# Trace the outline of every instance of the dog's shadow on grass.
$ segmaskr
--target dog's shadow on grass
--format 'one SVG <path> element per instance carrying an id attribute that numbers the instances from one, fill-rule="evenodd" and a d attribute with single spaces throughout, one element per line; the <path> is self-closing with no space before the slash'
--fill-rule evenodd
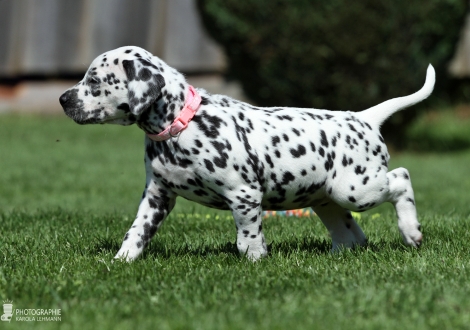
<path id="1" fill-rule="evenodd" d="M 235 242 L 229 242 L 218 244 L 205 243 L 196 245 L 187 242 L 183 242 L 179 245 L 173 244 L 169 247 L 165 246 L 163 242 L 151 242 L 146 248 L 141 258 L 145 259 L 158 257 L 159 258 L 167 259 L 175 257 L 190 256 L 206 257 L 208 256 L 229 255 L 238 256 L 239 252 Z M 278 254 L 286 256 L 296 253 L 327 254 L 331 252 L 331 241 L 323 238 L 307 237 L 303 238 L 275 241 L 271 242 L 268 246 L 269 254 Z M 115 253 L 120 249 L 121 242 L 115 239 L 109 238 L 97 238 L 96 243 L 90 247 L 90 253 L 94 255 L 101 253 Z M 403 245 L 392 246 L 388 243 L 377 242 L 379 243 L 370 243 L 365 247 L 361 247 L 361 249 L 367 249 L 376 252 L 383 250 L 385 245 L 393 250 L 403 248 Z"/>
<path id="2" fill-rule="evenodd" d="M 150 244 L 144 253 L 144 259 L 146 256 L 151 257 L 168 258 L 178 256 L 194 256 L 201 257 L 226 255 L 238 257 L 240 255 L 235 242 L 228 242 L 220 244 L 212 244 L 208 243 L 196 246 L 191 246 L 191 244 L 185 243 L 177 247 L 167 248 L 158 243 L 154 244 Z M 320 239 L 307 239 L 303 240 L 297 240 L 274 242 L 268 245 L 268 254 L 274 254 L 289 255 L 296 251 L 303 251 L 318 254 L 324 254 L 330 252 L 330 243 Z"/>
<path id="3" fill-rule="evenodd" d="M 169 247 L 165 246 L 163 242 L 156 241 L 149 244 L 143 252 L 142 259 L 151 258 L 159 258 L 168 259 L 176 257 L 191 256 L 203 257 L 224 255 L 233 256 L 239 256 L 239 252 L 234 242 L 229 242 L 218 244 L 207 243 L 195 245 L 187 242 L 183 242 L 179 245 L 173 244 Z M 306 237 L 302 238 L 285 240 L 275 241 L 268 245 L 268 250 L 270 255 L 281 255 L 288 256 L 294 253 L 327 254 L 331 253 L 331 240 L 323 238 Z M 360 247 L 354 250 L 363 251 L 370 251 L 376 253 L 384 251 L 397 251 L 409 248 L 399 241 L 376 241 L 368 242 L 366 246 Z M 97 243 L 90 247 L 90 252 L 94 255 L 100 253 L 117 253 L 120 247 L 121 242 L 115 239 L 109 238 L 97 238 Z"/>
<path id="4" fill-rule="evenodd" d="M 143 254 L 140 258 L 144 259 L 157 257 L 167 259 L 177 256 L 181 257 L 184 256 L 204 256 L 225 254 L 232 255 L 238 255 L 238 251 L 235 243 L 229 242 L 222 244 L 215 245 L 207 244 L 194 247 L 187 243 L 182 242 L 182 244 L 178 246 L 172 245 L 171 247 L 167 247 L 161 242 L 151 242 L 144 250 Z M 121 242 L 117 240 L 109 238 L 98 238 L 96 243 L 90 248 L 90 253 L 94 254 L 103 253 L 117 253 L 121 246 Z"/>

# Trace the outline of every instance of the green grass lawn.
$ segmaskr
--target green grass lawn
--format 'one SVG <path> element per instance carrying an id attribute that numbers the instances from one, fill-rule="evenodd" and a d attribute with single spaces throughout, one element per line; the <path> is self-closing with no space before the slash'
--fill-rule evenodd
<path id="1" fill-rule="evenodd" d="M 418 251 L 404 246 L 398 233 L 395 214 L 390 204 L 361 214 L 358 221 L 370 239 L 369 247 L 330 255 L 330 238 L 318 218 L 270 218 L 264 221 L 265 234 L 271 251 L 270 256 L 254 264 L 238 256 L 235 244 L 235 229 L 230 213 L 208 209 L 181 199 L 142 257 L 132 264 L 111 261 L 134 218 L 144 184 L 143 155 L 143 134 L 135 127 L 103 126 L 79 126 L 64 117 L 8 116 L 0 116 L 0 301 L 13 300 L 13 309 L 61 309 L 61 322 L 22 322 L 0 323 L 0 329 L 37 328 L 90 329 L 264 329 L 468 329 L 470 325 L 470 174 L 470 151 L 444 154 L 392 154 L 391 167 L 405 166 L 411 173 L 419 215 L 425 237 L 423 246 Z"/>

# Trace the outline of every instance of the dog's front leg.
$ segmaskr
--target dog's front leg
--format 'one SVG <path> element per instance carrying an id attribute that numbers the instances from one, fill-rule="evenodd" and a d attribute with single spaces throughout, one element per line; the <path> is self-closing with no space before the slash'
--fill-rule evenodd
<path id="1" fill-rule="evenodd" d="M 142 252 L 144 248 L 155 234 L 169 213 L 174 207 L 176 197 L 166 190 L 158 187 L 152 182 L 144 191 L 143 197 L 139 207 L 135 221 L 129 230 L 125 235 L 122 245 L 115 257 L 117 259 L 123 259 L 129 262 L 135 260 Z"/>

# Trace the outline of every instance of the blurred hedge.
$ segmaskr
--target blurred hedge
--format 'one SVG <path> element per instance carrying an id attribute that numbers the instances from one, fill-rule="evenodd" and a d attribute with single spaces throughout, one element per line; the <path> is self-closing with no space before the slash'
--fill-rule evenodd
<path id="1" fill-rule="evenodd" d="M 447 65 L 452 55 L 463 24 L 467 6 L 467 0 L 364 0 L 358 1 L 336 0 L 198 0 L 198 5 L 205 25 L 210 35 L 223 46 L 229 61 L 228 77 L 239 80 L 242 84 L 246 95 L 255 102 L 264 106 L 290 106 L 348 110 L 362 110 L 391 98 L 411 94 L 420 88 L 424 82 L 427 64 L 432 62 L 437 72 L 437 87 L 434 95 L 442 99 L 449 98 Z M 402 112 L 392 117 L 383 130 L 389 141 L 400 144 L 405 126 L 419 113 L 415 110 Z"/>

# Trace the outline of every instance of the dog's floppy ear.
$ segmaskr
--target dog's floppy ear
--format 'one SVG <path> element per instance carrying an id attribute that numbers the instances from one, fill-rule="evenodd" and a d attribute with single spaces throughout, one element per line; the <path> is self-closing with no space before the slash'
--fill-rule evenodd
<path id="1" fill-rule="evenodd" d="M 136 60 L 123 60 L 122 64 L 127 77 L 128 98 L 130 111 L 137 116 L 153 104 L 161 94 L 161 90 L 165 85 L 165 80 L 156 66 L 143 59 Z"/>

